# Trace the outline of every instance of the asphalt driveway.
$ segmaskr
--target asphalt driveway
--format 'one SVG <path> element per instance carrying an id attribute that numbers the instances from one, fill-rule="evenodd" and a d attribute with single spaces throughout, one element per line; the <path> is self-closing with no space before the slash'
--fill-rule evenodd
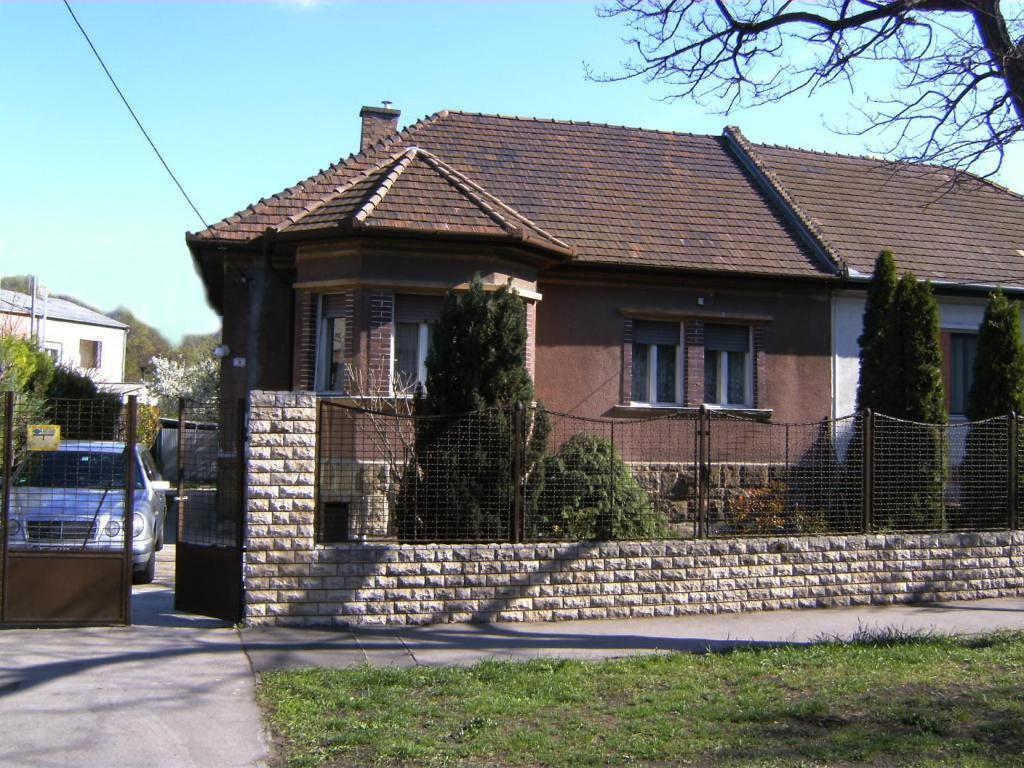
<path id="1" fill-rule="evenodd" d="M 156 584 L 134 588 L 132 627 L 48 630 L 11 630 L 0 632 L 0 766 L 74 766 L 167 768 L 257 766 L 266 762 L 267 749 L 255 700 L 253 672 L 234 628 L 216 620 L 173 613 L 173 546 L 162 551 Z"/>

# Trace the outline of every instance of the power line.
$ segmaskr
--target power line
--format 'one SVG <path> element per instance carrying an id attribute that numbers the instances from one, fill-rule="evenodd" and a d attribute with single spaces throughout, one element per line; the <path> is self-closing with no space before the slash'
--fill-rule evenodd
<path id="1" fill-rule="evenodd" d="M 210 226 L 204 218 L 168 165 L 113 77 L 89 36 L 82 26 L 67 0 L 63 0 L 65 6 L 111 83 L 140 130 L 170 177 L 205 228 Z"/>

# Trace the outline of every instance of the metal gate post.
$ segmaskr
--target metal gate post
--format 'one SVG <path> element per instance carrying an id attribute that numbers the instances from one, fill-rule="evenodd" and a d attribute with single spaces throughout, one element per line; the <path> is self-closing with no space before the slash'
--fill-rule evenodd
<path id="1" fill-rule="evenodd" d="M 1018 526 L 1018 457 L 1017 453 L 1018 443 L 1018 416 L 1015 412 L 1011 412 L 1008 418 L 1008 524 L 1009 530 L 1015 530 Z"/>
<path id="2" fill-rule="evenodd" d="M 866 409 L 863 414 L 862 452 L 863 456 L 862 477 L 862 529 L 864 533 L 871 533 L 872 529 L 873 506 L 874 466 L 874 415 L 872 409 Z"/>
<path id="3" fill-rule="evenodd" d="M 123 592 L 122 614 L 126 625 L 131 625 L 131 589 L 133 570 L 134 508 L 136 471 L 135 450 L 137 435 L 137 396 L 131 395 L 128 399 L 126 419 L 126 450 L 124 515 L 123 520 L 123 549 L 125 588 Z"/>
<path id="4" fill-rule="evenodd" d="M 709 465 L 710 439 L 710 425 L 706 406 L 702 404 L 699 409 L 697 427 L 697 463 L 698 504 L 697 515 L 697 538 L 705 538 L 708 534 L 708 513 L 710 486 L 710 469 Z"/>
<path id="5" fill-rule="evenodd" d="M 522 458 L 523 453 L 525 410 L 524 405 L 520 402 L 516 402 L 513 407 L 512 415 L 513 425 L 513 453 L 512 484 L 513 497 L 510 542 L 517 543 L 522 540 L 522 523 L 523 503 L 522 480 L 523 465 Z"/>
<path id="6" fill-rule="evenodd" d="M 0 624 L 6 622 L 7 567 L 11 490 L 11 485 L 13 473 L 13 428 L 15 408 L 15 392 L 7 391 L 4 398 L 3 455 L 2 516 L 0 522 L 2 529 L 0 533 Z"/>
<path id="7" fill-rule="evenodd" d="M 176 544 L 182 541 L 186 515 L 185 506 L 187 499 L 185 488 L 185 463 L 187 459 L 186 451 L 187 431 L 186 427 L 187 411 L 185 398 L 179 398 L 178 405 L 177 466 L 177 509 Z"/>

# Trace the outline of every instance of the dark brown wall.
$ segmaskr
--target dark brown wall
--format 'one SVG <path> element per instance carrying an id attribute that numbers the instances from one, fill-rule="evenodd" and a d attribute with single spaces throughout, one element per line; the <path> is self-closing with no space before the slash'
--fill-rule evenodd
<path id="1" fill-rule="evenodd" d="M 294 293 L 292 287 L 293 275 L 265 267 L 258 258 L 231 262 L 226 266 L 224 282 L 222 342 L 229 347 L 229 355 L 221 360 L 222 386 L 222 400 L 244 398 L 251 389 L 290 390 L 293 352 Z M 245 359 L 245 367 L 237 367 L 233 362 L 240 357 Z"/>
<path id="2" fill-rule="evenodd" d="M 759 407 L 772 409 L 774 421 L 812 421 L 829 416 L 831 395 L 830 312 L 827 290 L 813 286 L 757 290 L 757 282 L 740 278 L 750 289 L 704 288 L 697 281 L 671 286 L 624 284 L 587 284 L 565 281 L 545 281 L 542 275 L 537 287 L 544 297 L 538 306 L 537 323 L 536 379 L 538 396 L 550 409 L 586 416 L 621 415 L 620 402 L 625 309 L 698 316 L 706 322 L 715 322 L 715 313 L 742 318 L 759 317 L 763 323 L 764 371 L 758 383 Z"/>

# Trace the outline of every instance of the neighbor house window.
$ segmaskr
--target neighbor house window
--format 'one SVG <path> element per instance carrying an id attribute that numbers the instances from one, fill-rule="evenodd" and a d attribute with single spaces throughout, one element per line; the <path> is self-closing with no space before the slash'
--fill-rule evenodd
<path id="1" fill-rule="evenodd" d="M 973 381 L 973 372 L 977 346 L 977 335 L 968 333 L 951 333 L 950 338 L 949 349 L 950 353 L 949 366 L 950 414 L 955 415 L 966 415 L 968 408 L 968 400 Z"/>
<path id="2" fill-rule="evenodd" d="M 631 400 L 636 403 L 653 404 L 677 404 L 681 402 L 680 326 L 679 322 L 662 322 L 635 320 L 633 325 Z"/>
<path id="3" fill-rule="evenodd" d="M 317 370 L 316 379 L 318 391 L 341 392 L 346 390 L 348 369 L 347 346 L 346 341 L 349 321 L 346 310 L 347 298 L 345 294 L 333 294 L 320 297 L 320 322 L 317 355 Z"/>
<path id="4" fill-rule="evenodd" d="M 749 326 L 718 324 L 705 324 L 704 329 L 704 399 L 707 404 L 750 407 L 752 401 L 751 334 Z"/>
<path id="5" fill-rule="evenodd" d="M 80 367 L 84 369 L 96 369 L 100 367 L 101 344 L 99 341 L 85 340 L 80 340 L 79 345 L 79 355 Z"/>
<path id="6" fill-rule="evenodd" d="M 439 295 L 396 295 L 394 308 L 393 381 L 394 390 L 398 394 L 408 394 L 413 392 L 417 386 L 424 386 L 426 381 L 426 359 L 429 351 L 433 326 L 439 317 L 442 299 Z"/>

